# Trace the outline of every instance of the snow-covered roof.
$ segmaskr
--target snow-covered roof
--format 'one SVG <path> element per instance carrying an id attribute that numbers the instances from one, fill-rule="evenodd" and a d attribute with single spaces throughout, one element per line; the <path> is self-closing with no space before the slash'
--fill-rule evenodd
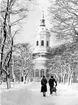
<path id="1" fill-rule="evenodd" d="M 36 61 L 41 60 L 42 61 L 43 60 L 44 61 L 48 59 L 45 57 L 39 56 L 41 57 L 36 58 L 35 61 L 38 60 Z"/>

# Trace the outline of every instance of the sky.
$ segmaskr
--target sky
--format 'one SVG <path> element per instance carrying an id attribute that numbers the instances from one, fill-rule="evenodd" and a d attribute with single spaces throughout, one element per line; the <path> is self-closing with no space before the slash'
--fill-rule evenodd
<path id="1" fill-rule="evenodd" d="M 34 45 L 37 32 L 37 30 L 40 24 L 40 20 L 42 16 L 42 10 L 44 10 L 44 13 L 46 26 L 48 29 L 49 31 L 51 27 L 51 25 L 49 20 L 48 11 L 49 10 L 47 10 L 50 4 L 48 0 L 37 0 L 37 1 L 39 5 L 35 6 L 34 5 L 34 10 L 29 12 L 28 15 L 27 20 L 26 18 L 26 22 L 27 23 L 23 24 L 21 31 L 18 35 L 15 36 L 14 42 L 17 43 L 27 43 L 27 42 L 31 44 L 33 47 Z M 59 41 L 58 44 L 56 39 L 52 34 L 51 36 L 51 41 L 49 42 L 51 42 L 50 46 L 53 46 L 59 44 Z"/>
<path id="2" fill-rule="evenodd" d="M 28 42 L 33 45 L 34 45 L 37 32 L 37 30 L 40 24 L 40 20 L 42 16 L 42 11 L 44 8 L 44 12 L 46 23 L 47 28 L 51 26 L 50 25 L 49 22 L 47 18 L 48 18 L 48 14 L 47 9 L 49 5 L 49 4 L 48 0 L 37 0 L 39 4 L 40 5 L 38 5 L 34 7 L 34 11 L 30 11 L 28 16 L 26 24 L 24 24 L 24 25 L 21 32 L 17 37 L 16 35 L 15 41 L 16 43 L 23 42 Z"/>

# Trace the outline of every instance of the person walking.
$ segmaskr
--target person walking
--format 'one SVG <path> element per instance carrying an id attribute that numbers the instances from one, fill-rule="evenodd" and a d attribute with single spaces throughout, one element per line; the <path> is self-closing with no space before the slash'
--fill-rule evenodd
<path id="1" fill-rule="evenodd" d="M 49 80 L 50 92 L 51 95 L 53 93 L 51 92 L 56 92 L 57 81 L 55 80 L 53 76 L 51 76 L 51 78 Z"/>
<path id="2" fill-rule="evenodd" d="M 42 92 L 44 97 L 46 97 L 47 87 L 47 79 L 45 77 L 44 75 L 41 81 L 41 92 Z"/>

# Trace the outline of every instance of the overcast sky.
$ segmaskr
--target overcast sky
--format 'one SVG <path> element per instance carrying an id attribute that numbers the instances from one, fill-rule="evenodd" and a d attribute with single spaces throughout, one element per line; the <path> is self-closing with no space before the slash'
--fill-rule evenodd
<path id="1" fill-rule="evenodd" d="M 18 34 L 15 38 L 15 43 L 24 43 L 28 42 L 32 45 L 34 45 L 34 43 L 36 36 L 37 30 L 40 24 L 40 20 L 42 16 L 42 11 L 44 8 L 45 21 L 46 19 L 45 23 L 46 21 L 46 26 L 49 30 L 51 26 L 49 19 L 48 12 L 47 10 L 49 5 L 50 4 L 48 0 L 37 0 L 39 4 L 40 5 L 38 5 L 34 7 L 34 11 L 30 11 L 28 17 L 26 21 L 26 24 L 24 24 L 22 30 L 19 35 Z M 51 46 L 58 44 L 55 42 L 57 42 L 56 39 L 56 37 L 55 39 L 53 35 L 52 34 L 51 41 Z"/>
<path id="2" fill-rule="evenodd" d="M 34 11 L 30 11 L 27 19 L 27 23 L 23 26 L 23 30 L 22 30 L 20 35 L 16 36 L 15 41 L 15 42 L 19 42 L 17 43 L 22 42 L 28 42 L 32 44 L 34 44 L 35 39 L 37 31 L 38 28 L 40 24 L 40 20 L 42 16 L 42 11 L 44 8 L 44 13 L 46 21 L 46 25 L 48 29 L 50 25 L 49 24 L 48 17 L 47 12 L 48 14 L 47 9 L 49 5 L 49 4 L 48 0 L 38 0 L 39 5 L 38 5 L 34 7 Z"/>

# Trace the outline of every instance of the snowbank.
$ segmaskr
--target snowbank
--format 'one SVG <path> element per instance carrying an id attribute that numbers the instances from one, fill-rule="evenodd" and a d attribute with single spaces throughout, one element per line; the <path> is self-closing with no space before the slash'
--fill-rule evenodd
<path id="1" fill-rule="evenodd" d="M 14 88 L 11 88 L 11 89 L 4 91 L 1 93 L 1 105 L 34 105 L 34 101 L 33 101 L 33 98 L 34 96 L 33 96 L 32 92 L 26 88 L 26 85 L 20 84 L 20 85 Z M 27 84 L 28 86 L 29 84 Z M 22 87 L 20 88 L 20 86 Z M 22 86 L 21 85 L 22 85 Z"/>
<path id="2" fill-rule="evenodd" d="M 18 83 L 18 82 L 15 83 L 11 82 L 11 88 L 8 90 L 7 87 L 6 82 L 3 82 L 0 86 L 0 93 L 4 92 L 4 91 L 15 90 L 25 87 L 26 87 L 26 86 L 31 84 L 31 82 L 30 82 L 26 84 L 25 84 L 22 82 Z"/>

